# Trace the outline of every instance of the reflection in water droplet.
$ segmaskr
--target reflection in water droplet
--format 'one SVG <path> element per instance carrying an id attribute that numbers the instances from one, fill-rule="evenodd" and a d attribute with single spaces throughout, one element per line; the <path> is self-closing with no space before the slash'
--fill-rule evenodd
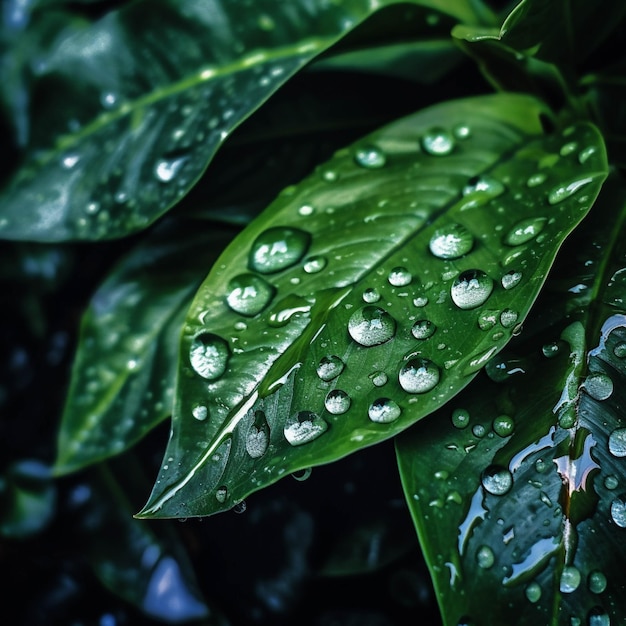
<path id="1" fill-rule="evenodd" d="M 608 443 L 608 447 L 611 454 L 616 457 L 621 458 L 626 457 L 626 428 L 619 428 L 612 431 L 609 436 Z"/>
<path id="2" fill-rule="evenodd" d="M 363 346 L 369 347 L 381 344 L 387 342 L 395 335 L 396 329 L 396 321 L 389 313 L 380 307 L 372 306 L 365 306 L 354 312 L 351 316 L 348 323 L 348 331 L 353 340 Z"/>
<path id="3" fill-rule="evenodd" d="M 388 276 L 388 281 L 392 286 L 399 287 L 405 286 L 411 283 L 412 277 L 411 273 L 404 267 L 399 266 L 392 269 Z"/>
<path id="4" fill-rule="evenodd" d="M 367 288 L 363 293 L 362 297 L 365 303 L 372 304 L 378 302 L 380 299 L 380 293 L 374 288 Z"/>
<path id="5" fill-rule="evenodd" d="M 481 330 L 486 331 L 494 327 L 499 319 L 499 310 L 487 309 L 480 312 L 478 318 L 478 325 Z"/>
<path id="6" fill-rule="evenodd" d="M 546 358 L 553 358 L 559 354 L 560 350 L 560 346 L 558 342 L 554 342 L 549 344 L 545 344 L 542 348 L 542 352 Z"/>
<path id="7" fill-rule="evenodd" d="M 323 256 L 312 256 L 305 260 L 303 267 L 305 272 L 311 274 L 316 273 L 322 271 L 326 267 L 327 263 L 327 259 Z"/>
<path id="8" fill-rule="evenodd" d="M 426 339 L 430 337 L 434 334 L 436 330 L 436 325 L 429 320 L 423 319 L 415 322 L 411 330 L 412 336 L 419 340 Z"/>
<path id="9" fill-rule="evenodd" d="M 494 419 L 493 424 L 493 429 L 496 434 L 501 437 L 505 437 L 509 436 L 513 433 L 515 424 L 513 419 L 507 415 L 500 415 Z"/>
<path id="10" fill-rule="evenodd" d="M 335 389 L 328 393 L 325 399 L 325 407 L 328 412 L 335 415 L 345 414 L 351 406 L 351 400 L 347 393 L 343 390 Z"/>
<path id="11" fill-rule="evenodd" d="M 458 408 L 460 409 L 456 409 L 452 412 L 451 419 L 454 426 L 459 429 L 464 429 L 469 425 L 470 417 L 468 410 Z"/>
<path id="12" fill-rule="evenodd" d="M 539 584 L 535 582 L 530 582 L 527 586 L 525 590 L 525 594 L 527 598 L 531 603 L 535 603 L 539 601 L 541 597 L 542 592 L 541 588 Z"/>
<path id="13" fill-rule="evenodd" d="M 429 248 L 431 252 L 435 257 L 443 259 L 456 259 L 470 252 L 474 245 L 474 237 L 465 227 L 459 224 L 454 223 L 436 230 L 429 241 Z"/>
<path id="14" fill-rule="evenodd" d="M 502 276 L 501 283 L 504 289 L 507 290 L 513 289 L 515 287 L 519 284 L 522 278 L 522 273 L 512 270 Z"/>
<path id="15" fill-rule="evenodd" d="M 264 279 L 262 277 L 251 274 L 240 274 L 229 281 L 228 286 L 228 294 L 226 298 L 228 304 L 231 309 L 236 312 L 246 316 L 253 316 L 261 312 L 270 302 L 274 296 L 275 292 L 275 288 Z"/>
<path id="16" fill-rule="evenodd" d="M 303 469 L 299 472 L 295 472 L 290 475 L 296 480 L 300 482 L 303 482 L 309 479 L 312 474 L 312 469 L 311 467 Z"/>
<path id="17" fill-rule="evenodd" d="M 591 592 L 597 594 L 603 593 L 605 591 L 607 584 L 607 578 L 600 570 L 594 570 L 589 573 L 588 580 L 588 587 Z"/>
<path id="18" fill-rule="evenodd" d="M 579 570 L 573 566 L 565 566 L 562 572 L 560 580 L 560 591 L 563 593 L 571 593 L 577 589 L 581 581 L 581 575 Z"/>
<path id="19" fill-rule="evenodd" d="M 301 260 L 309 247 L 311 237 L 309 233 L 299 229 L 287 227 L 272 227 L 261 233 L 252 244 L 249 257 L 249 264 L 250 268 L 263 274 L 276 272 L 292 266 Z"/>
<path id="20" fill-rule="evenodd" d="M 202 332 L 193 338 L 190 349 L 190 363 L 196 373 L 207 380 L 213 380 L 218 378 L 225 372 L 230 355 L 230 351 L 228 345 L 224 339 L 212 333 Z"/>
<path id="21" fill-rule="evenodd" d="M 475 437 L 479 438 L 483 438 L 485 436 L 486 432 L 486 431 L 485 427 L 481 424 L 475 424 L 472 428 L 472 433 Z"/>
<path id="22" fill-rule="evenodd" d="M 612 395 L 614 386 L 611 378 L 607 375 L 603 373 L 593 373 L 588 376 L 584 383 L 584 388 L 590 396 L 599 401 L 607 400 Z"/>
<path id="23" fill-rule="evenodd" d="M 341 374 L 345 366 L 344 362 L 336 355 L 328 355 L 321 359 L 317 368 L 317 374 L 320 379 L 326 382 L 332 380 Z"/>
<path id="24" fill-rule="evenodd" d="M 425 152 L 431 155 L 438 156 L 444 156 L 450 154 L 454 148 L 455 144 L 453 136 L 443 128 L 439 127 L 433 127 L 421 137 L 421 145 Z"/>
<path id="25" fill-rule="evenodd" d="M 514 326 L 517 322 L 519 315 L 517 312 L 511 309 L 506 309 L 502 311 L 500 317 L 500 321 L 501 325 L 505 328 L 510 328 Z"/>
<path id="26" fill-rule="evenodd" d="M 544 228 L 547 222 L 547 219 L 543 217 L 537 218 L 528 218 L 517 223 L 507 234 L 504 239 L 504 241 L 507 245 L 514 246 L 521 245 L 535 238 Z"/>
<path id="27" fill-rule="evenodd" d="M 380 423 L 389 423 L 399 419 L 402 410 L 396 402 L 388 398 L 380 398 L 371 403 L 368 409 L 368 416 L 373 422 Z"/>
<path id="28" fill-rule="evenodd" d="M 513 478 L 511 473 L 506 469 L 501 466 L 493 465 L 483 471 L 481 481 L 484 488 L 488 493 L 495 495 L 504 495 L 510 490 L 513 484 Z"/>
<path id="29" fill-rule="evenodd" d="M 317 438 L 325 432 L 328 428 L 328 424 L 320 417 L 314 413 L 309 411 L 302 411 L 287 418 L 284 427 L 284 435 L 289 444 L 296 446 L 307 443 Z"/>
<path id="30" fill-rule="evenodd" d="M 492 293 L 494 284 L 492 279 L 486 274 L 480 270 L 468 270 L 460 274 L 455 280 L 451 288 L 451 297 L 455 305 L 462 309 L 472 309 L 484 304 Z"/>
<path id="31" fill-rule="evenodd" d="M 208 410 L 206 406 L 202 405 L 195 405 L 192 409 L 192 414 L 194 418 L 200 421 L 205 421 L 208 415 Z"/>
<path id="32" fill-rule="evenodd" d="M 401 369 L 399 375 L 399 382 L 401 387 L 408 393 L 425 393 L 433 389 L 439 383 L 440 377 L 440 369 L 431 361 L 424 358 L 415 358 L 408 361 Z"/>
<path id="33" fill-rule="evenodd" d="M 386 157 L 383 151 L 375 146 L 366 146 L 357 150 L 354 158 L 356 163 L 360 166 L 369 169 L 375 169 L 382 168 L 386 163 Z"/>
<path id="34" fill-rule="evenodd" d="M 489 546 L 483 545 L 478 550 L 476 556 L 476 560 L 479 567 L 483 569 L 488 569 L 492 567 L 495 561 L 495 556 L 493 550 Z"/>

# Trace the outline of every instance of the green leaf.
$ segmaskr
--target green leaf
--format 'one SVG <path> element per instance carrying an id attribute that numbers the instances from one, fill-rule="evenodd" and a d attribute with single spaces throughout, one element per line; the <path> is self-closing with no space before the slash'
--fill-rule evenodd
<path id="1" fill-rule="evenodd" d="M 259 0 L 251 12 L 244 2 L 203 3 L 168 0 L 144 0 L 135 2 L 62 40 L 40 65 L 38 85 L 33 98 L 37 105 L 33 114 L 31 140 L 26 161 L 0 197 L 0 237 L 46 241 L 121 237 L 146 227 L 181 199 L 200 177 L 217 149 L 234 129 L 295 73 L 379 8 L 396 1 L 347 0 L 341 3 Z M 449 9 L 470 18 L 469 4 L 460 0 Z"/>
<path id="2" fill-rule="evenodd" d="M 220 251 L 220 242 L 229 239 L 234 231 L 205 226 L 199 229 L 196 223 L 180 224 L 164 222 L 117 265 L 94 295 L 82 321 L 79 343 L 73 366 L 71 383 L 59 432 L 55 473 L 64 474 L 126 450 L 172 413 L 173 381 L 176 375 L 179 333 L 193 295 Z"/>
<path id="3" fill-rule="evenodd" d="M 540 324 L 530 323 L 534 332 L 511 352 L 488 364 L 485 373 L 451 403 L 395 440 L 404 490 L 434 582 L 445 625 L 476 620 L 486 623 L 547 624 L 579 623 L 618 624 L 626 612 L 621 582 L 625 552 L 622 534 L 626 525 L 626 505 L 623 494 L 626 433 L 623 411 L 626 344 L 625 285 L 622 278 L 624 245 L 620 238 L 626 212 L 626 194 L 613 185 L 599 199 L 596 216 L 567 251 L 563 267 L 577 267 L 577 277 L 556 268 L 546 286 L 547 294 L 539 311 Z M 604 217 L 609 212 L 619 214 L 619 222 L 608 229 Z M 545 305 L 560 300 L 558 307 Z"/>
<path id="4" fill-rule="evenodd" d="M 339 153 L 300 185 L 288 189 L 225 250 L 196 296 L 183 330 L 172 434 L 155 488 L 140 516 L 166 517 L 204 515 L 227 509 L 251 492 L 279 480 L 285 473 L 334 460 L 397 434 L 456 394 L 510 338 L 527 314 L 562 240 L 586 213 L 607 173 L 602 140 L 593 126 L 581 123 L 549 136 L 541 133 L 542 104 L 525 96 L 499 95 L 443 103 L 387 126 Z"/>

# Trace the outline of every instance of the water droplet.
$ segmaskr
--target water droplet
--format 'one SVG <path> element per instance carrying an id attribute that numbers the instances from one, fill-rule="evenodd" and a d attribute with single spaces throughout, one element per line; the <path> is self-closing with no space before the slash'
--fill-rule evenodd
<path id="1" fill-rule="evenodd" d="M 451 224 L 435 231 L 429 242 L 429 248 L 432 254 L 438 258 L 445 259 L 456 259 L 470 252 L 474 245 L 474 237 L 465 227 L 459 224 Z"/>
<path id="2" fill-rule="evenodd" d="M 586 148 L 585 148 L 579 153 L 578 158 L 580 163 L 582 164 L 586 163 L 591 156 L 596 153 L 596 149 L 594 146 L 590 146 Z"/>
<path id="3" fill-rule="evenodd" d="M 547 174 L 543 172 L 539 172 L 530 176 L 527 181 L 527 186 L 531 188 L 536 187 L 540 185 L 545 182 L 547 178 Z"/>
<path id="4" fill-rule="evenodd" d="M 246 511 L 247 507 L 245 500 L 241 500 L 240 502 L 235 503 L 231 510 L 236 514 L 242 514 Z"/>
<path id="5" fill-rule="evenodd" d="M 563 156 L 567 156 L 571 154 L 577 150 L 578 146 L 579 145 L 575 142 L 568 142 L 563 145 L 560 150 L 560 155 Z"/>
<path id="6" fill-rule="evenodd" d="M 392 269 L 388 276 L 388 281 L 392 286 L 399 287 L 405 286 L 411 283 L 412 277 L 411 273 L 404 267 L 399 266 Z"/>
<path id="7" fill-rule="evenodd" d="M 80 156 L 77 154 L 66 154 L 62 159 L 61 164 L 64 169 L 72 169 L 80 160 Z"/>
<path id="8" fill-rule="evenodd" d="M 169 159 L 161 159 L 156 163 L 154 171 L 158 180 L 165 183 L 173 180 L 178 174 L 189 158 L 186 156 L 178 156 L 180 157 Z"/>
<path id="9" fill-rule="evenodd" d="M 626 528 L 626 503 L 624 500 L 624 496 L 616 499 L 611 503 L 611 516 L 615 524 L 621 528 Z"/>
<path id="10" fill-rule="evenodd" d="M 519 314 L 511 309 L 506 309 L 502 311 L 500 317 L 500 321 L 501 325 L 505 328 L 510 328 L 514 326 L 517 322 Z"/>
<path id="11" fill-rule="evenodd" d="M 513 433 L 515 425 L 514 420 L 510 416 L 506 415 L 500 415 L 494 419 L 493 424 L 493 429 L 496 434 L 501 437 L 505 437 L 509 436 Z"/>
<path id="12" fill-rule="evenodd" d="M 468 411 L 464 409 L 456 409 L 452 412 L 451 419 L 453 424 L 457 429 L 462 429 L 466 428 L 469 424 L 470 420 L 470 416 Z"/>
<path id="13" fill-rule="evenodd" d="M 504 495 L 510 490 L 513 484 L 513 478 L 511 473 L 506 469 L 500 466 L 493 465 L 486 468 L 482 474 L 481 481 L 484 488 L 488 493 L 495 495 Z"/>
<path id="14" fill-rule="evenodd" d="M 382 371 L 378 371 L 373 373 L 369 376 L 374 386 L 381 387 L 385 385 L 388 381 L 388 377 L 386 373 Z"/>
<path id="15" fill-rule="evenodd" d="M 607 400 L 613 392 L 614 385 L 612 379 L 607 375 L 603 373 L 593 373 L 588 376 L 584 382 L 583 386 L 585 390 L 590 396 L 599 401 Z"/>
<path id="16" fill-rule="evenodd" d="M 353 340 L 365 347 L 369 347 L 381 344 L 387 342 L 395 335 L 396 329 L 396 321 L 389 313 L 380 307 L 372 306 L 365 306 L 354 312 L 350 318 L 348 324 L 348 331 Z"/>
<path id="17" fill-rule="evenodd" d="M 607 584 L 607 578 L 600 570 L 594 570 L 589 573 L 588 580 L 588 587 L 591 592 L 597 594 L 603 593 L 605 591 Z"/>
<path id="18" fill-rule="evenodd" d="M 412 358 L 401 368 L 398 379 L 401 387 L 408 393 L 425 393 L 433 389 L 439 383 L 440 377 L 440 369 L 431 361 L 424 358 Z"/>
<path id="19" fill-rule="evenodd" d="M 484 331 L 489 330 L 495 326 L 498 320 L 499 316 L 499 310 L 487 309 L 482 311 L 481 311 L 477 319 L 479 328 Z"/>
<path id="20" fill-rule="evenodd" d="M 365 303 L 372 304 L 378 302 L 380 299 L 380 293 L 374 288 L 367 288 L 363 293 L 362 297 Z"/>
<path id="21" fill-rule="evenodd" d="M 192 414 L 194 418 L 200 421 L 205 421 L 208 415 L 208 410 L 206 406 L 202 405 L 195 405 L 192 409 Z"/>
<path id="22" fill-rule="evenodd" d="M 330 381 L 339 376 L 343 370 L 345 366 L 344 362 L 336 355 L 328 355 L 321 359 L 317 368 L 317 374 L 320 379 L 326 382 Z"/>
<path id="23" fill-rule="evenodd" d="M 309 411 L 301 411 L 287 418 L 284 427 L 284 435 L 289 444 L 296 446 L 307 443 L 317 438 L 325 432 L 328 428 L 328 424 L 320 417 L 314 413 Z"/>
<path id="24" fill-rule="evenodd" d="M 475 308 L 484 304 L 491 294 L 494 286 L 494 282 L 487 274 L 480 270 L 468 270 L 460 274 L 455 280 L 451 288 L 451 297 L 455 305 L 464 310 Z"/>
<path id="25" fill-rule="evenodd" d="M 470 179 L 469 184 L 464 187 L 462 192 L 463 196 L 467 196 L 473 193 L 479 192 L 483 194 L 487 194 L 489 198 L 494 198 L 505 192 L 506 188 L 499 180 L 489 176 L 481 176 Z"/>
<path id="26" fill-rule="evenodd" d="M 571 566 L 565 566 L 561 574 L 560 583 L 560 591 L 563 593 L 571 593 L 577 589 L 581 581 L 581 575 L 579 570 L 575 567 L 570 565 Z"/>
<path id="27" fill-rule="evenodd" d="M 359 166 L 369 169 L 378 169 L 383 167 L 386 163 L 386 157 L 383 151 L 375 146 L 364 146 L 356 151 L 354 159 Z"/>
<path id="28" fill-rule="evenodd" d="M 472 433 L 475 437 L 479 438 L 483 438 L 485 436 L 486 432 L 486 431 L 485 427 L 481 424 L 475 424 L 472 428 Z"/>
<path id="29" fill-rule="evenodd" d="M 327 259 L 323 256 L 312 256 L 305 260 L 303 267 L 305 272 L 310 274 L 317 273 L 321 271 L 326 267 L 327 263 Z"/>
<path id="30" fill-rule="evenodd" d="M 298 214 L 302 216 L 308 216 L 312 215 L 315 211 L 314 207 L 310 205 L 306 204 L 302 205 L 298 208 Z"/>
<path id="31" fill-rule="evenodd" d="M 535 238 L 544 228 L 547 222 L 546 218 L 541 217 L 539 218 L 528 218 L 517 223 L 508 233 L 503 240 L 507 245 L 514 246 L 522 245 Z"/>
<path id="32" fill-rule="evenodd" d="M 388 398 L 380 398 L 371 403 L 368 409 L 368 416 L 373 422 L 380 423 L 389 423 L 399 419 L 402 410 L 396 402 Z"/>
<path id="33" fill-rule="evenodd" d="M 591 609 L 588 613 L 587 618 L 587 626 L 610 626 L 611 622 L 610 616 L 606 612 L 602 607 L 596 606 Z"/>
<path id="34" fill-rule="evenodd" d="M 453 129 L 453 133 L 454 137 L 461 140 L 469 138 L 471 135 L 471 130 L 469 126 L 465 124 L 457 124 Z"/>
<path id="35" fill-rule="evenodd" d="M 328 393 L 325 399 L 325 407 L 328 412 L 335 415 L 345 414 L 351 406 L 351 400 L 349 396 L 344 390 L 334 389 Z"/>
<path id="36" fill-rule="evenodd" d="M 613 430 L 609 436 L 608 443 L 608 447 L 611 454 L 616 457 L 621 458 L 626 457 L 626 428 L 620 428 Z"/>
<path id="37" fill-rule="evenodd" d="M 548 203 L 551 205 L 555 205 L 569 198 L 573 195 L 580 189 L 595 179 L 592 177 L 587 177 L 569 183 L 564 185 L 558 185 L 551 190 L 548 195 Z"/>
<path id="38" fill-rule="evenodd" d="M 108 109 L 112 109 L 117 104 L 118 98 L 116 94 L 112 92 L 105 92 L 101 94 L 100 101 L 103 108 Z"/>
<path id="39" fill-rule="evenodd" d="M 307 467 L 309 468 L 305 468 L 299 472 L 295 472 L 291 474 L 292 478 L 300 482 L 303 482 L 309 479 L 312 474 L 312 467 Z"/>
<path id="40" fill-rule="evenodd" d="M 229 293 L 226 298 L 228 304 L 232 310 L 246 316 L 252 316 L 256 315 L 265 309 L 274 296 L 276 289 L 262 277 L 251 274 L 240 274 L 229 281 L 228 286 Z"/>
<path id="41" fill-rule="evenodd" d="M 226 486 L 221 486 L 216 490 L 215 495 L 216 500 L 221 504 L 225 502 L 227 498 L 228 494 L 228 491 Z"/>
<path id="42" fill-rule="evenodd" d="M 270 432 L 265 413 L 263 411 L 257 410 L 255 414 L 254 422 L 249 427 L 246 437 L 246 450 L 251 458 L 259 458 L 265 454 L 269 446 Z"/>
<path id="43" fill-rule="evenodd" d="M 485 370 L 490 379 L 498 383 L 505 382 L 515 375 L 521 374 L 525 374 L 528 366 L 526 361 L 522 359 L 510 357 L 500 354 L 490 360 L 486 365 Z"/>
<path id="44" fill-rule="evenodd" d="M 522 273 L 512 270 L 502 275 L 501 281 L 502 287 L 506 290 L 512 289 L 517 286 L 520 282 L 522 278 Z"/>
<path id="45" fill-rule="evenodd" d="M 492 567 L 495 561 L 495 556 L 493 550 L 489 546 L 483 545 L 478 549 L 476 556 L 476 560 L 479 567 L 483 569 L 488 569 Z"/>
<path id="46" fill-rule="evenodd" d="M 626 342 L 620 342 L 614 346 L 613 351 L 614 355 L 618 358 L 622 358 L 626 357 Z"/>
<path id="47" fill-rule="evenodd" d="M 418 296 L 413 299 L 413 305 L 417 308 L 421 308 L 427 305 L 429 301 L 427 297 L 423 296 Z"/>
<path id="48" fill-rule="evenodd" d="M 230 351 L 227 342 L 220 337 L 212 333 L 202 332 L 193 338 L 190 349 L 190 363 L 196 373 L 207 380 L 213 380 L 218 378 L 225 372 L 230 355 Z"/>
<path id="49" fill-rule="evenodd" d="M 437 326 L 429 320 L 423 319 L 415 322 L 411 330 L 412 336 L 419 340 L 426 339 L 430 337 L 435 333 Z"/>
<path id="50" fill-rule="evenodd" d="M 536 582 L 532 582 L 527 585 L 525 590 L 525 594 L 527 598 L 531 603 L 535 603 L 539 601 L 542 595 L 542 591 L 540 585 Z"/>
<path id="51" fill-rule="evenodd" d="M 432 128 L 423 135 L 421 139 L 421 144 L 424 151 L 431 155 L 438 156 L 444 156 L 450 154 L 454 148 L 455 144 L 453 136 L 443 128 L 439 127 Z"/>
<path id="52" fill-rule="evenodd" d="M 560 351 L 560 346 L 558 342 L 553 342 L 549 344 L 545 344 L 542 348 L 543 355 L 547 358 L 553 358 L 557 356 Z"/>
<path id="53" fill-rule="evenodd" d="M 299 229 L 287 227 L 273 227 L 260 234 L 252 245 L 249 258 L 249 264 L 250 268 L 263 274 L 276 272 L 292 266 L 301 260 L 305 254 L 310 244 L 310 234 Z"/>
<path id="54" fill-rule="evenodd" d="M 619 486 L 619 482 L 616 476 L 612 475 L 610 475 L 605 478 L 604 483 L 605 488 L 609 490 L 613 490 L 617 488 Z"/>

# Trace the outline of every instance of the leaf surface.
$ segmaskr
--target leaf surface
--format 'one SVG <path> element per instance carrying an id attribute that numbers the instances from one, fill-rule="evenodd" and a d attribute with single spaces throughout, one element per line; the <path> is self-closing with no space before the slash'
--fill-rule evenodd
<path id="1" fill-rule="evenodd" d="M 537 294 L 561 241 L 585 214 L 607 172 L 602 142 L 594 127 L 582 123 L 546 137 L 541 130 L 542 105 L 529 97 L 500 94 L 441 104 L 392 124 L 340 152 L 299 185 L 288 189 L 235 239 L 220 258 L 196 296 L 183 330 L 172 434 L 152 496 L 140 515 L 167 517 L 205 515 L 229 508 L 248 494 L 298 469 L 331 461 L 395 435 L 454 396 L 514 334 Z M 593 149 L 581 163 L 572 142 Z"/>

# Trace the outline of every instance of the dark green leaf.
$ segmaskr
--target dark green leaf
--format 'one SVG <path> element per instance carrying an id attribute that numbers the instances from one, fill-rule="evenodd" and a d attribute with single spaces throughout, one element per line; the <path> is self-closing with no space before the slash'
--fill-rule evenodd
<path id="1" fill-rule="evenodd" d="M 220 251 L 221 242 L 229 239 L 235 231 L 214 228 L 207 224 L 172 224 L 165 222 L 121 261 L 94 295 L 84 317 L 68 395 L 60 429 L 55 470 L 58 474 L 69 472 L 127 449 L 171 413 L 180 329 L 193 295 Z"/>
<path id="2" fill-rule="evenodd" d="M 546 137 L 541 132 L 542 105 L 529 97 L 502 95 L 444 103 L 394 123 L 341 152 L 297 187 L 287 189 L 221 256 L 195 298 L 183 331 L 172 435 L 156 486 L 141 515 L 162 517 L 204 515 L 228 508 L 250 493 L 298 469 L 331 461 L 395 435 L 454 396 L 511 337 L 531 306 L 562 240 L 586 213 L 607 173 L 602 141 L 594 127 L 582 123 Z"/>

